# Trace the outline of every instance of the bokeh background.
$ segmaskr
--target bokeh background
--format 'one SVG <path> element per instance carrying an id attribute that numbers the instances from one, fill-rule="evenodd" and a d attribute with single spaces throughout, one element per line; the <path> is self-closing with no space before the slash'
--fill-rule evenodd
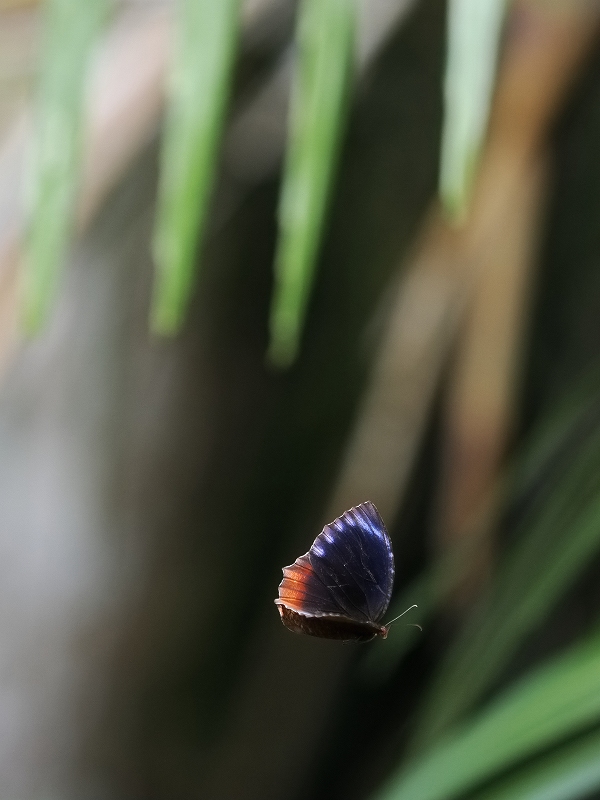
<path id="1" fill-rule="evenodd" d="M 552 800 L 600 797 L 600 8 L 594 0 L 178 0 L 0 0 L 0 795 L 7 800 Z M 419 609 L 393 627 L 387 640 L 353 646 L 294 635 L 282 627 L 274 603 L 282 567 L 306 551 L 324 524 L 366 498 L 376 502 L 394 542 L 397 574 L 389 618 L 416 602 Z"/>

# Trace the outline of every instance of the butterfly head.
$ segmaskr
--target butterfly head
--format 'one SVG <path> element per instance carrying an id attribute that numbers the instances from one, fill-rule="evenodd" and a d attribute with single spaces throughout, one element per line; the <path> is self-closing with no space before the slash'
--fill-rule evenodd
<path id="1" fill-rule="evenodd" d="M 383 627 L 382 625 L 377 633 L 378 637 L 379 635 L 383 640 L 387 639 L 388 634 L 390 625 L 384 625 Z"/>

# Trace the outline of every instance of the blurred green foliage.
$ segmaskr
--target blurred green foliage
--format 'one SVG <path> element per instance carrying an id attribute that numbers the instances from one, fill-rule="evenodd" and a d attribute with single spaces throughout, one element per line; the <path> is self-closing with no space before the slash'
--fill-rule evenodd
<path id="1" fill-rule="evenodd" d="M 368 703 L 385 701 L 384 691 L 405 694 L 404 673 L 412 680 L 414 705 L 383 732 L 390 740 L 385 788 L 371 793 L 376 798 L 500 800 L 504 798 L 580 798 L 600 787 L 597 753 L 600 722 L 600 647 L 594 624 L 573 631 L 580 640 L 559 654 L 536 653 L 524 667 L 515 663 L 524 645 L 543 628 L 567 593 L 574 590 L 600 549 L 600 428 L 597 373 L 576 384 L 567 366 L 587 345 L 597 357 L 597 340 L 585 330 L 579 343 L 574 335 L 560 365 L 573 385 L 558 404 L 549 366 L 534 388 L 544 402 L 526 408 L 532 430 L 520 439 L 504 487 L 503 558 L 488 593 L 459 626 L 422 656 L 444 601 L 451 563 L 435 564 L 421 551 L 411 582 L 394 601 L 393 614 L 418 601 L 425 623 L 425 638 L 397 626 L 387 643 L 377 643 L 357 666 Z M 230 633 L 248 627 L 238 611 L 265 599 L 251 594 L 255 580 L 269 572 L 264 563 L 280 536 L 279 519 L 303 491 L 309 496 L 319 478 L 331 474 L 358 394 L 359 329 L 386 277 L 368 275 L 370 253 L 344 251 L 339 239 L 350 234 L 333 214 L 332 229 L 338 232 L 338 249 L 326 242 L 324 253 L 347 257 L 349 267 L 326 273 L 315 290 L 314 328 L 308 333 L 308 356 L 271 392 L 262 386 L 255 390 L 265 442 L 247 451 L 257 455 L 235 471 L 243 532 L 235 543 L 241 555 L 222 604 L 232 627 L 216 621 L 212 645 L 222 645 L 216 680 L 229 673 L 239 647 Z M 270 313 L 270 362 L 287 367 L 296 359 L 308 309 L 345 122 L 355 39 L 355 8 L 351 0 L 302 0 L 296 26 L 297 55 L 275 253 L 275 287 Z M 240 8 L 238 0 L 181 0 L 161 161 L 160 186 L 154 244 L 157 274 L 151 321 L 159 333 L 179 330 L 193 291 L 198 252 L 202 253 L 236 48 Z M 52 301 L 70 230 L 77 173 L 85 66 L 105 11 L 105 2 L 48 0 L 47 46 L 40 85 L 25 311 L 28 328 L 38 329 Z M 505 3 L 450 0 L 440 195 L 453 216 L 463 214 L 486 126 Z M 559 269 L 563 280 L 549 300 L 542 291 L 534 337 L 548 324 L 547 304 L 561 302 L 566 288 L 577 292 L 569 308 L 561 304 L 565 327 L 580 330 L 582 305 L 594 302 L 582 276 L 599 257 L 582 254 L 571 284 L 563 274 L 572 251 L 566 246 Z M 355 207 L 355 219 L 378 245 L 386 202 L 404 176 L 388 177 L 385 165 L 372 186 L 385 198 L 368 209 Z M 431 84 L 438 78 L 439 40 L 421 23 L 422 61 L 395 55 L 398 70 L 418 83 L 423 62 L 431 66 Z M 217 529 L 229 512 L 232 468 L 214 458 L 212 469 L 224 473 L 223 507 L 210 521 Z M 388 148 L 407 170 L 423 135 L 419 131 Z M 235 273 L 239 295 L 221 306 L 242 314 L 252 276 Z M 406 89 L 399 113 L 418 120 L 417 99 Z M 368 183 L 357 167 L 350 187 L 355 198 Z M 426 178 L 415 201 L 405 202 L 421 211 L 429 190 Z M 404 248 L 412 230 L 405 220 L 384 219 L 388 228 L 404 225 Z M 436 470 L 425 470 L 424 498 L 429 501 Z M 338 768 L 333 747 L 324 749 L 330 777 Z M 231 450 L 255 431 L 233 429 Z M 564 239 L 580 243 L 577 214 Z M 354 158 L 363 145 L 355 131 L 347 149 Z M 270 415 L 266 397 L 277 396 L 277 413 Z M 266 317 L 268 303 L 247 313 Z M 342 317 L 342 301 L 348 301 L 352 319 Z M 241 349 L 244 337 L 236 330 L 230 337 Z M 422 530 L 413 525 L 408 534 L 416 543 Z M 221 704 L 221 692 L 212 692 L 208 702 Z M 348 732 L 332 721 L 340 739 Z M 538 361 L 529 365 L 530 376 L 540 369 Z M 399 241 L 388 233 L 390 251 Z M 336 429 L 322 446 L 327 427 Z M 270 185 L 265 207 L 276 194 Z M 376 758 L 371 746 L 364 761 Z M 405 54 L 411 43 L 400 40 Z"/>
<path id="2" fill-rule="evenodd" d="M 45 5 L 44 40 L 38 94 L 28 203 L 29 211 L 29 225 L 26 242 L 23 311 L 25 328 L 30 332 L 38 331 L 45 322 L 54 299 L 73 228 L 74 202 L 78 182 L 83 130 L 85 79 L 92 49 L 109 7 L 109 0 L 48 0 Z"/>
<path id="3" fill-rule="evenodd" d="M 448 46 L 446 72 L 444 83 L 445 112 L 442 136 L 442 146 L 440 172 L 440 196 L 449 215 L 457 221 L 465 217 L 480 153 L 485 136 L 496 71 L 496 65 L 507 0 L 448 0 Z"/>
<path id="4" fill-rule="evenodd" d="M 230 81 L 239 24 L 240 0 L 182 0 L 179 4 L 173 48 L 173 63 L 170 78 L 170 101 L 165 125 L 157 216 L 154 238 L 154 253 L 156 264 L 156 282 L 151 313 L 153 330 L 163 334 L 174 334 L 181 326 L 194 284 L 194 270 L 197 249 L 201 248 L 213 187 L 224 115 L 229 94 Z"/>
<path id="5" fill-rule="evenodd" d="M 289 366 L 296 358 L 321 238 L 334 169 L 337 159 L 354 48 L 355 0 L 302 0 L 298 13 L 297 36 L 298 56 L 292 92 L 287 152 L 279 210 L 279 236 L 275 260 L 275 276 L 274 295 L 270 319 L 270 339 L 269 358 L 272 364 L 281 367 Z"/>
<path id="6" fill-rule="evenodd" d="M 458 796 L 478 783 L 484 782 L 516 761 L 524 760 L 541 749 L 550 746 L 597 721 L 600 715 L 600 637 L 595 633 L 589 640 L 537 670 L 504 693 L 465 726 L 430 748 L 427 753 L 408 766 L 404 774 L 391 783 L 391 788 L 376 796 L 384 800 L 407 798 L 411 800 L 437 800 Z"/>

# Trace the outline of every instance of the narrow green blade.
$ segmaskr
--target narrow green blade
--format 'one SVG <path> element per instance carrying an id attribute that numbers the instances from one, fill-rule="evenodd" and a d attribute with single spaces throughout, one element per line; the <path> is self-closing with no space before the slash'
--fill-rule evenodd
<path id="1" fill-rule="evenodd" d="M 450 800 L 490 779 L 496 774 L 600 720 L 600 636 L 596 634 L 584 643 L 539 669 L 506 692 L 468 724 L 447 736 L 423 756 L 410 764 L 376 796 L 377 800 Z"/>
<path id="2" fill-rule="evenodd" d="M 597 436 L 588 444 L 589 437 L 600 424 L 600 409 L 598 399 L 600 375 L 595 367 L 587 373 L 543 416 L 513 465 L 505 492 L 513 504 L 533 495 L 538 498 L 516 533 L 522 555 L 513 557 L 514 569 L 526 560 L 531 549 L 544 551 L 557 540 L 567 547 L 569 534 L 588 507 L 577 508 L 565 524 L 557 509 L 567 507 L 573 494 L 577 504 L 582 478 L 581 468 L 576 465 L 583 459 L 583 481 L 587 470 L 592 482 L 596 466 Z M 583 526 L 575 543 L 577 558 L 552 585 L 545 584 L 541 568 L 563 570 L 562 554 L 553 565 L 554 551 L 549 551 L 549 558 L 541 561 L 535 556 L 534 575 L 525 572 L 521 578 L 503 588 L 508 568 L 500 573 L 491 607 L 502 606 L 485 627 L 480 614 L 462 637 L 439 675 L 437 685 L 443 684 L 448 698 L 438 705 L 439 695 L 432 696 L 430 721 L 421 720 L 421 736 L 443 726 L 443 718 L 449 715 L 454 719 L 483 692 L 502 668 L 523 636 L 548 612 L 562 589 L 577 573 L 586 556 L 586 542 L 592 550 L 599 546 L 595 532 L 595 511 L 591 508 L 591 528 Z M 414 602 L 420 607 L 415 617 L 423 626 L 439 608 L 469 552 L 468 544 L 449 555 L 408 586 L 390 609 L 388 616 L 393 618 Z M 389 677 L 407 650 L 418 640 L 413 629 L 400 625 L 391 630 L 387 641 L 374 643 L 361 665 L 361 677 L 368 682 L 381 682 Z M 534 597 L 540 585 L 545 585 L 544 599 L 527 623 L 525 616 L 533 610 L 529 598 Z M 461 678 L 470 663 L 478 663 L 478 676 L 467 686 Z M 453 673 L 460 686 L 456 691 L 450 688 Z M 485 675 L 481 665 L 490 663 L 491 674 Z M 513 635 L 503 639 L 505 625 L 512 630 Z M 572 464 L 577 471 L 571 484 L 569 478 Z M 485 658 L 488 652 L 494 652 L 499 660 Z M 515 628 L 515 616 L 519 617 L 519 625 Z M 545 504 L 551 502 L 549 510 L 545 511 Z M 500 655 L 493 649 L 500 646 Z"/>
<path id="3" fill-rule="evenodd" d="M 440 193 L 443 205 L 451 217 L 459 220 L 466 214 L 475 171 L 486 130 L 494 84 L 498 51 L 506 0 L 449 0 L 448 19 L 448 48 L 444 92 L 445 103 L 441 154 Z"/>
<path id="4" fill-rule="evenodd" d="M 85 80 L 89 56 L 108 7 L 108 0 L 47 0 L 45 7 L 44 43 L 38 91 L 28 203 L 29 218 L 25 244 L 24 304 L 23 317 L 26 330 L 31 333 L 38 331 L 45 321 L 56 292 L 72 229 L 74 200 L 81 149 L 81 134 Z"/>
<path id="5" fill-rule="evenodd" d="M 204 235 L 216 168 L 218 147 L 229 90 L 240 18 L 240 0 L 179 0 L 170 89 L 170 98 L 161 156 L 161 170 L 157 214 L 153 241 L 156 274 L 151 315 L 151 327 L 160 334 L 173 334 L 180 328 L 193 285 L 195 259 Z"/>
<path id="6" fill-rule="evenodd" d="M 600 730 L 593 730 L 558 749 L 554 749 L 512 774 L 506 779 L 497 782 L 489 789 L 477 794 L 473 800 L 574 800 L 578 798 L 588 797 L 591 792 L 600 788 Z"/>
<path id="7" fill-rule="evenodd" d="M 355 18 L 354 0 L 301 0 L 297 32 L 298 61 L 292 95 L 288 144 L 279 209 L 280 232 L 275 259 L 275 284 L 270 316 L 270 342 L 268 358 L 273 366 L 286 367 L 293 362 L 297 353 L 327 206 L 327 201 L 338 154 L 353 55 Z"/>
<path id="8" fill-rule="evenodd" d="M 597 478 L 600 467 L 600 431 L 596 430 L 589 437 L 581 451 L 569 466 L 559 484 L 547 487 L 538 507 L 532 509 L 516 533 L 516 544 L 500 571 L 488 601 L 475 612 L 455 641 L 432 686 L 421 713 L 413 745 L 417 749 L 426 748 L 445 730 L 469 710 L 499 676 L 523 639 L 543 621 L 561 595 L 577 576 L 600 546 L 600 491 Z"/>

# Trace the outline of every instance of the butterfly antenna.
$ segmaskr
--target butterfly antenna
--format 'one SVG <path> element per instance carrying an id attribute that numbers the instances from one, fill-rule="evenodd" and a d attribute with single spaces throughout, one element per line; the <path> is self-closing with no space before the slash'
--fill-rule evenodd
<path id="1" fill-rule="evenodd" d="M 418 607 L 417 604 L 413 604 L 403 612 L 395 618 L 393 619 L 384 626 L 389 629 L 390 626 L 399 619 L 411 610 Z M 420 627 L 421 626 L 417 625 L 416 626 L 420 628 Z"/>

